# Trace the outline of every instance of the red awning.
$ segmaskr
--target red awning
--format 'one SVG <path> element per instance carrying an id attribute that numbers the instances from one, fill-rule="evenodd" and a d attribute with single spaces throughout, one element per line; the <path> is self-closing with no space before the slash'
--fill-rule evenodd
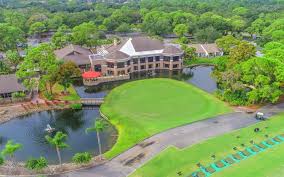
<path id="1" fill-rule="evenodd" d="M 101 76 L 101 72 L 89 71 L 85 72 L 82 74 L 83 79 L 84 78 L 87 79 L 100 77 Z"/>

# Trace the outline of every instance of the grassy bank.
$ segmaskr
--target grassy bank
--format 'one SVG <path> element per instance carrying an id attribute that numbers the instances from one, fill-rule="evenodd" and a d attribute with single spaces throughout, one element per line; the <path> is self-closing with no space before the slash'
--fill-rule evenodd
<path id="1" fill-rule="evenodd" d="M 178 177 L 177 172 L 181 171 L 184 174 L 181 176 L 186 176 L 197 170 L 198 168 L 196 164 L 200 163 L 205 166 L 209 165 L 209 164 L 222 159 L 230 154 L 236 153 L 232 148 L 236 147 L 239 149 L 245 149 L 240 145 L 243 144 L 247 147 L 251 146 L 250 141 L 259 142 L 266 139 L 265 135 L 269 135 L 271 137 L 284 133 L 283 127 L 284 125 L 284 112 L 282 114 L 275 116 L 271 119 L 243 129 L 208 140 L 201 143 L 185 149 L 180 149 L 173 147 L 168 148 L 146 164 L 137 170 L 131 177 L 158 177 L 162 176 L 167 177 Z M 213 176 L 224 177 L 232 176 L 237 177 L 250 177 L 252 176 L 265 177 L 284 164 L 284 154 L 282 151 L 281 153 L 277 146 L 275 149 L 271 149 L 255 156 L 241 162 L 231 167 L 229 167 L 223 172 L 217 173 Z M 260 132 L 255 133 L 254 131 L 255 127 L 260 128 Z M 267 168 L 265 173 L 261 173 L 260 168 Z M 217 157 L 214 161 L 211 156 L 214 154 Z M 276 154 L 273 156 L 269 151 Z M 275 160 L 275 164 L 270 163 Z M 283 145 L 279 145 L 279 147 L 283 147 Z M 275 156 L 281 157 L 281 159 Z"/>
<path id="2" fill-rule="evenodd" d="M 75 101 L 80 99 L 80 97 L 77 93 L 75 89 L 72 85 L 67 89 L 67 95 L 63 94 L 64 88 L 64 87 L 58 84 L 55 84 L 53 88 L 54 96 L 55 94 L 55 99 L 66 101 Z"/>
<path id="3" fill-rule="evenodd" d="M 189 66 L 202 65 L 216 65 L 219 58 L 220 57 L 215 57 L 217 58 L 199 58 L 188 60 L 184 60 L 184 66 L 191 67 Z"/>
<path id="4" fill-rule="evenodd" d="M 127 83 L 112 90 L 105 100 L 105 103 L 101 106 L 101 110 L 117 128 L 119 132 L 119 136 L 117 142 L 112 149 L 105 154 L 107 158 L 111 158 L 126 150 L 140 141 L 152 135 L 163 131 L 167 129 L 175 127 L 203 119 L 230 112 L 231 108 L 211 95 L 193 86 L 183 82 L 167 79 L 148 79 Z"/>

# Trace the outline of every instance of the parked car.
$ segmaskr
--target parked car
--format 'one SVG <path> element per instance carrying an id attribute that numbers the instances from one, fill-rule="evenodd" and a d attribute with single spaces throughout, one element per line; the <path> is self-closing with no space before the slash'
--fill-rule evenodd
<path id="1" fill-rule="evenodd" d="M 267 119 L 264 114 L 265 113 L 259 112 L 257 112 L 255 116 L 256 119 L 259 120 L 266 120 Z"/>

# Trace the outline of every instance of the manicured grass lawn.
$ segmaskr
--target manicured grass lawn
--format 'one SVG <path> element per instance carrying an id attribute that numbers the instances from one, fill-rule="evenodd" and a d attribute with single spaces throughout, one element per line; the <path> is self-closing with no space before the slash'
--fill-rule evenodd
<path id="1" fill-rule="evenodd" d="M 107 97 L 104 104 L 101 106 L 101 110 L 117 128 L 119 132 L 119 136 L 117 142 L 111 150 L 104 155 L 108 158 L 111 158 L 126 150 L 140 141 L 152 135 L 174 127 L 200 120 L 231 112 L 231 108 L 211 95 L 193 86 L 183 82 L 167 79 L 146 79 L 148 80 L 143 80 L 127 83 L 114 89 Z"/>
<path id="2" fill-rule="evenodd" d="M 283 177 L 284 175 L 284 167 L 283 169 L 284 163 L 284 143 L 281 144 L 276 146 L 263 152 L 259 153 L 259 154 L 232 166 L 214 175 L 211 176 L 213 177 L 226 177 L 230 176 L 235 177 Z"/>
<path id="3" fill-rule="evenodd" d="M 231 133 L 219 136 L 208 140 L 185 149 L 179 149 L 174 147 L 170 147 L 161 153 L 156 157 L 137 170 L 131 177 L 161 177 L 159 176 L 168 177 L 178 177 L 177 173 L 180 171 L 184 174 L 181 176 L 186 176 L 192 173 L 198 169 L 196 164 L 200 162 L 201 164 L 205 166 L 222 159 L 231 154 L 236 152 L 232 149 L 236 146 L 239 150 L 244 149 L 240 144 L 244 144 L 246 147 L 251 146 L 250 141 L 252 140 L 257 143 L 267 139 L 264 135 L 268 135 L 271 137 L 284 133 L 284 113 L 282 113 L 269 120 L 261 122 L 255 125 L 235 131 Z M 273 163 L 267 166 L 267 175 L 275 169 L 279 167 L 279 165 L 283 165 L 284 160 L 281 160 L 270 154 L 264 153 L 259 157 L 257 155 L 251 159 L 245 160 L 239 164 L 235 164 L 237 169 L 232 168 L 232 173 L 229 171 L 231 167 L 228 168 L 228 172 L 224 171 L 224 175 L 220 175 L 223 173 L 216 173 L 215 177 L 235 177 L 236 174 L 240 173 L 239 177 L 245 177 L 246 170 L 251 170 L 250 174 L 246 177 L 259 176 L 257 175 L 252 175 L 255 169 L 255 174 L 260 174 L 261 164 L 256 163 L 260 163 L 266 164 Z M 271 149 L 271 151 L 284 158 L 284 152 L 277 154 L 280 150 L 274 149 L 276 150 Z M 273 166 L 274 161 L 269 159 L 270 158 L 275 158 L 276 162 L 275 167 L 271 167 Z M 260 132 L 255 133 L 254 130 L 256 127 L 260 128 Z M 211 156 L 214 154 L 217 157 L 214 161 Z M 263 157 L 263 159 L 259 161 L 256 159 Z M 243 171 L 238 169 L 243 167 Z M 264 158 L 266 155 L 268 158 Z M 272 170 L 268 169 L 272 168 Z"/>
<path id="4" fill-rule="evenodd" d="M 77 93 L 73 86 L 71 85 L 67 90 L 68 93 L 70 93 L 66 95 L 62 95 L 63 90 L 64 92 L 64 87 L 58 84 L 55 84 L 53 88 L 53 91 L 55 95 L 55 99 L 57 99 L 65 101 L 75 101 L 80 99 L 80 97 Z"/>

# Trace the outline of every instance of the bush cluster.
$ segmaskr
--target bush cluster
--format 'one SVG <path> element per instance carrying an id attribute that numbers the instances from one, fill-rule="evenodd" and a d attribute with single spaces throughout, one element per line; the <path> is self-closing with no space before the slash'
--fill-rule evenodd
<path id="1" fill-rule="evenodd" d="M 25 167 L 32 170 L 42 170 L 42 169 L 47 167 L 48 166 L 48 162 L 47 162 L 46 158 L 42 157 L 38 158 L 40 159 L 36 159 L 32 158 L 26 161 Z"/>
<path id="2" fill-rule="evenodd" d="M 91 161 L 92 157 L 90 153 L 88 152 L 84 152 L 82 153 L 77 153 L 73 156 L 72 161 L 77 164 L 81 164 L 88 163 Z"/>
<path id="3" fill-rule="evenodd" d="M 81 110 L 82 108 L 82 104 L 78 103 L 74 104 L 71 104 L 70 107 L 71 109 L 76 110 Z"/>
<path id="4" fill-rule="evenodd" d="M 16 93 L 12 93 L 12 97 L 13 99 L 22 98 L 26 97 L 26 94 L 23 92 L 14 92 Z"/>

